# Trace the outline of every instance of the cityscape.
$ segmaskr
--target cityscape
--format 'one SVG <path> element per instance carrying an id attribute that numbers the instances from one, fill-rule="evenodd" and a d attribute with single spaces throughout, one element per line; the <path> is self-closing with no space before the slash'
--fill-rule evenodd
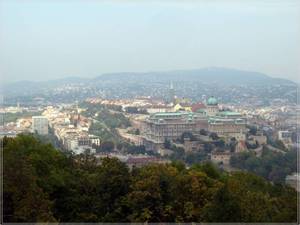
<path id="1" fill-rule="evenodd" d="M 299 198 L 300 188 L 299 159 L 300 137 L 299 72 L 299 22 L 295 18 L 300 18 L 299 4 L 293 0 L 282 3 L 273 0 L 267 3 L 245 1 L 181 2 L 174 1 L 114 2 L 98 1 L 42 2 L 30 1 L 23 3 L 4 0 L 0 26 L 3 35 L 0 39 L 0 59 L 2 79 L 0 91 L 1 189 L 1 223 L 169 223 L 275 223 L 298 224 L 300 212 Z"/>
<path id="2" fill-rule="evenodd" d="M 15 137 L 19 134 L 24 133 L 38 134 L 63 151 L 78 154 L 90 153 L 100 159 L 104 157 L 115 157 L 127 163 L 131 166 L 142 166 L 152 162 L 167 163 L 175 159 L 184 161 L 189 165 L 198 162 L 210 160 L 219 166 L 229 171 L 237 169 L 231 160 L 243 153 L 248 153 L 260 157 L 264 151 L 270 151 L 285 154 L 298 148 L 300 143 L 296 140 L 299 135 L 297 116 L 300 109 L 296 103 L 287 103 L 288 99 L 282 98 L 273 100 L 272 105 L 260 106 L 254 106 L 223 103 L 216 97 L 203 95 L 199 101 L 194 101 L 176 95 L 176 90 L 171 80 L 169 87 L 164 92 L 168 93 L 164 99 L 150 96 L 137 96 L 132 99 L 108 99 L 97 97 L 90 97 L 80 102 L 58 103 L 42 106 L 21 106 L 19 102 L 14 106 L 3 107 L 1 111 L 5 122 L 1 129 L 1 136 Z M 289 179 L 299 179 L 295 173 L 291 173 L 279 179 L 285 180 L 295 188 L 297 183 Z"/>

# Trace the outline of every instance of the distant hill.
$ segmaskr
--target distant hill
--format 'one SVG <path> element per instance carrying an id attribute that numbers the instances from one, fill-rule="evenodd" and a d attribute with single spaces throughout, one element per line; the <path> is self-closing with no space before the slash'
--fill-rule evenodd
<path id="1" fill-rule="evenodd" d="M 257 72 L 245 71 L 233 69 L 213 67 L 211 68 L 207 68 L 191 70 L 179 70 L 160 72 L 132 73 L 127 72 L 125 73 L 114 73 L 104 74 L 95 78 L 95 80 L 108 81 L 123 81 L 134 80 L 138 81 L 155 80 L 164 82 L 165 81 L 187 81 L 209 83 L 217 83 L 226 85 L 257 84 L 263 84 L 267 83 L 278 84 L 296 84 L 290 80 L 279 78 L 274 78 L 262 73 Z"/>
<path id="2" fill-rule="evenodd" d="M 289 80 L 280 78 L 274 78 L 262 73 L 224 68 L 213 67 L 208 68 L 189 70 L 159 71 L 141 73 L 131 72 L 103 74 L 94 78 L 71 77 L 60 79 L 40 82 L 26 81 L 20 81 L 2 85 L 1 93 L 8 102 L 24 101 L 36 96 L 43 97 L 49 101 L 61 102 L 63 101 L 70 102 L 96 96 L 108 98 L 132 98 L 138 96 L 144 95 L 162 98 L 168 95 L 168 88 L 171 82 L 173 83 L 176 91 L 176 95 L 189 98 L 198 101 L 202 95 L 214 95 L 224 102 L 230 102 L 233 100 L 240 102 L 247 101 L 252 98 L 255 103 L 258 99 L 267 102 L 272 99 L 280 98 L 287 99 L 291 102 L 296 102 L 296 94 L 297 84 Z"/>

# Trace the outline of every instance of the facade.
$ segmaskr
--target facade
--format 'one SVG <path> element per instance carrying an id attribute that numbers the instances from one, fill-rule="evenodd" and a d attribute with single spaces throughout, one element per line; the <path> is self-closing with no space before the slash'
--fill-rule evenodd
<path id="1" fill-rule="evenodd" d="M 191 112 L 192 110 L 191 105 L 186 103 L 177 103 L 174 107 L 174 111 L 181 111 L 179 110 L 183 111 L 186 111 Z"/>
<path id="2" fill-rule="evenodd" d="M 75 153 L 80 152 L 81 152 L 82 149 L 92 149 L 93 152 L 93 150 L 91 146 L 95 145 L 98 146 L 100 145 L 100 141 L 99 137 L 92 135 L 88 135 L 88 134 L 84 132 L 80 133 L 75 132 L 74 130 L 69 130 L 71 131 L 67 131 L 63 136 L 63 140 L 62 141 L 64 146 L 67 150 L 75 152 Z"/>
<path id="3" fill-rule="evenodd" d="M 100 146 L 101 142 L 99 137 L 94 135 L 89 135 L 90 143 L 92 145 Z"/>
<path id="4" fill-rule="evenodd" d="M 278 131 L 278 139 L 282 141 L 287 148 L 290 145 L 292 145 L 292 141 L 291 136 L 292 138 L 292 133 L 288 131 Z"/>
<path id="5" fill-rule="evenodd" d="M 78 147 L 72 150 L 75 154 L 83 154 L 85 153 L 94 154 L 96 153 L 96 149 L 92 148 L 91 146 L 83 145 L 82 146 L 78 146 Z"/>
<path id="6" fill-rule="evenodd" d="M 230 160 L 231 156 L 230 153 L 226 152 L 215 152 L 211 154 L 211 161 L 218 164 L 221 163 L 224 165 L 228 165 L 230 164 Z"/>
<path id="7" fill-rule="evenodd" d="M 78 142 L 77 138 L 73 137 L 74 138 L 69 138 L 65 139 L 64 143 L 66 148 L 67 149 L 71 151 L 77 148 L 78 148 Z"/>
<path id="8" fill-rule="evenodd" d="M 197 141 L 184 140 L 184 141 L 183 145 L 186 152 L 195 152 L 199 151 L 199 149 L 204 147 L 204 146 L 201 142 Z"/>
<path id="9" fill-rule="evenodd" d="M 35 132 L 36 132 L 41 135 L 47 135 L 48 133 L 48 119 L 44 116 L 33 116 L 32 119 L 32 131 Z"/>
<path id="10" fill-rule="evenodd" d="M 157 113 L 162 112 L 170 112 L 174 111 L 173 107 L 168 106 L 156 105 L 157 106 L 153 105 L 155 106 L 147 107 L 146 109 L 149 114 Z"/>
<path id="11" fill-rule="evenodd" d="M 246 136 L 245 135 L 247 130 L 246 129 L 246 124 L 247 122 L 245 118 L 243 118 L 241 114 L 235 112 L 231 112 L 226 111 L 218 113 L 214 117 L 210 117 L 208 121 L 208 130 L 217 134 L 218 136 L 223 137 L 229 138 L 234 137 L 237 141 L 245 140 Z"/>
<path id="12" fill-rule="evenodd" d="M 300 174 L 294 173 L 295 174 L 289 175 L 287 176 L 285 180 L 286 184 L 292 187 L 298 192 L 300 192 Z"/>
<path id="13" fill-rule="evenodd" d="M 180 137 L 185 132 L 194 132 L 198 130 L 203 124 L 203 129 L 206 129 L 205 125 L 206 117 L 192 113 L 186 112 L 172 112 L 168 113 L 158 113 L 150 115 L 150 116 L 146 122 L 145 131 L 144 131 L 146 139 L 150 140 L 155 143 L 164 143 L 165 139 L 174 140 Z"/>

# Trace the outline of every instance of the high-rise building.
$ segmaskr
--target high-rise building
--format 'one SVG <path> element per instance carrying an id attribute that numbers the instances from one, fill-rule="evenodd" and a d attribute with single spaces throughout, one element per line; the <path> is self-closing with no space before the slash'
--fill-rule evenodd
<path id="1" fill-rule="evenodd" d="M 32 119 L 32 131 L 35 132 L 36 132 L 41 135 L 47 135 L 48 133 L 48 119 L 44 116 L 33 116 Z"/>

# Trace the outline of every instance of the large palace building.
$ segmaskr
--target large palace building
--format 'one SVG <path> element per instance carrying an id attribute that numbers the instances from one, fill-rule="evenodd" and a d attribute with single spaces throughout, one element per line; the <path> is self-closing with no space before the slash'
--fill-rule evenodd
<path id="1" fill-rule="evenodd" d="M 212 116 L 216 115 L 219 111 L 219 108 L 217 99 L 213 97 L 211 97 L 207 100 L 206 105 L 206 111 L 205 109 L 207 116 Z"/>
<path id="2" fill-rule="evenodd" d="M 244 140 L 246 131 L 246 120 L 240 113 L 228 111 L 219 111 L 218 101 L 215 97 L 211 97 L 207 100 L 205 109 L 201 109 L 195 112 L 180 111 L 174 112 L 157 113 L 151 114 L 149 118 L 145 122 L 144 136 L 147 140 L 157 144 L 163 143 L 166 139 L 171 140 L 175 140 L 180 137 L 184 132 L 199 133 L 201 129 L 204 129 L 215 133 L 221 137 L 230 138 L 234 137 L 238 140 Z"/>
<path id="3" fill-rule="evenodd" d="M 207 129 L 207 121 L 206 117 L 202 114 L 197 114 L 189 112 L 179 111 L 181 112 L 156 113 L 151 115 L 146 122 L 146 126 L 145 135 L 146 139 L 150 140 L 155 143 L 163 143 L 166 139 L 173 140 L 179 138 L 185 132 L 194 132 L 201 129 Z"/>
<path id="4" fill-rule="evenodd" d="M 223 111 L 218 113 L 214 116 L 209 118 L 208 121 L 208 130 L 215 133 L 219 136 L 221 137 L 230 138 L 234 137 L 238 140 L 245 140 L 246 126 L 246 119 L 242 117 L 240 113 L 228 111 Z"/>

